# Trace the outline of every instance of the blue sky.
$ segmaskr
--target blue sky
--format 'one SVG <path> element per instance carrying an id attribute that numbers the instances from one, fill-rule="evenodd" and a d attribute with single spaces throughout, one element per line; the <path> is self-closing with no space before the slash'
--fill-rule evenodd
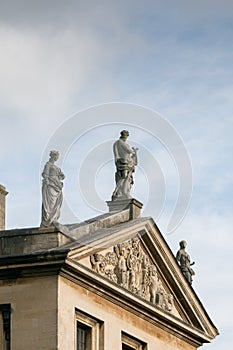
<path id="1" fill-rule="evenodd" d="M 91 200 L 104 211 L 104 201 L 109 200 L 113 186 L 114 168 L 111 162 L 111 142 L 119 136 L 119 131 L 127 126 L 130 132 L 129 143 L 139 145 L 139 167 L 135 177 L 134 194 L 144 201 L 145 215 L 153 216 L 174 252 L 178 249 L 178 242 L 184 238 L 188 241 L 188 252 L 196 262 L 194 287 L 220 332 L 220 336 L 210 345 L 204 345 L 203 349 L 226 350 L 232 346 L 232 327 L 231 316 L 228 310 L 233 308 L 232 302 L 233 282 L 231 277 L 233 261 L 232 216 L 233 179 L 232 175 L 233 89 L 233 4 L 231 0 L 165 1 L 60 1 L 0 1 L 0 37 L 1 43 L 0 66 L 1 91 L 0 98 L 1 131 L 0 146 L 0 181 L 10 192 L 7 199 L 7 227 L 38 226 L 40 222 L 41 182 L 40 174 L 50 146 L 62 150 L 64 139 L 69 147 L 61 157 L 65 161 L 59 163 L 66 175 L 64 190 L 65 198 L 74 214 L 66 214 L 65 206 L 60 220 L 64 223 L 97 215 L 91 207 Z M 170 234 L 166 235 L 166 226 L 179 192 L 179 181 L 176 166 L 164 144 L 159 140 L 161 129 L 151 135 L 149 131 L 157 125 L 144 125 L 143 121 L 149 110 L 163 117 L 181 139 L 189 155 L 192 167 L 192 195 L 187 214 L 177 229 Z M 96 192 L 84 193 L 88 198 L 82 200 L 82 187 L 87 189 L 86 180 Z M 90 114 L 93 121 L 87 124 L 86 110 L 94 105 Z M 68 120 L 75 119 L 74 130 L 66 129 Z M 122 115 L 116 116 L 116 110 L 120 105 Z M 84 170 L 90 172 L 87 177 L 83 176 Z M 106 118 L 104 126 L 102 120 L 103 114 Z"/>

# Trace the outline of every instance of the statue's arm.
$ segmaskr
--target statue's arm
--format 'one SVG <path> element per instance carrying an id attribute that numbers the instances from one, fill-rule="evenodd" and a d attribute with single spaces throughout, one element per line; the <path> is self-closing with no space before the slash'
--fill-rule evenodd
<path id="1" fill-rule="evenodd" d="M 47 163 L 49 162 L 47 162 L 44 167 L 44 169 L 42 173 L 42 178 L 43 176 L 44 180 L 47 180 L 49 177 L 49 169 L 50 165 Z"/>
<path id="2" fill-rule="evenodd" d="M 64 174 L 61 170 L 60 168 L 59 171 L 59 176 L 60 180 L 64 180 L 65 179 L 65 175 Z"/>
<path id="3" fill-rule="evenodd" d="M 180 251 L 178 251 L 176 255 L 176 259 L 179 263 L 181 256 L 181 255 Z"/>

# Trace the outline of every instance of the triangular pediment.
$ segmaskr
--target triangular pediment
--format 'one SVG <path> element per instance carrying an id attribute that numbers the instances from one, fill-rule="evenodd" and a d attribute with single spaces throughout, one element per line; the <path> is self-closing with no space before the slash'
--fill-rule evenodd
<path id="1" fill-rule="evenodd" d="M 106 280 L 114 286 L 119 287 L 133 297 L 144 301 L 154 308 L 155 312 L 161 313 L 170 319 L 192 327 L 201 332 L 207 341 L 215 337 L 218 333 L 193 289 L 185 278 L 171 251 L 153 220 L 150 218 L 140 218 L 109 228 L 103 229 L 93 235 L 88 235 L 78 242 L 80 244 L 70 251 L 69 255 L 69 259 L 84 267 L 97 278 L 102 278 L 104 284 Z"/>
<path id="2" fill-rule="evenodd" d="M 135 237 L 100 251 L 96 252 L 85 258 L 82 258 L 79 262 L 104 277 L 126 289 L 132 293 L 144 299 L 162 309 L 182 319 L 186 319 L 185 315 L 177 307 L 172 290 L 161 275 L 160 268 L 154 259 L 152 259 L 148 250 L 140 236 L 138 233 Z"/>

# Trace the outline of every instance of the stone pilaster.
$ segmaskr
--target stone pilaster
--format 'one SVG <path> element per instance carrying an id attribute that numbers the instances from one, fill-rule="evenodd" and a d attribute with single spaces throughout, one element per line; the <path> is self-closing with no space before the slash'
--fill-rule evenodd
<path id="1" fill-rule="evenodd" d="M 6 212 L 5 214 L 6 200 L 6 196 L 8 193 L 3 185 L 0 185 L 0 230 L 5 230 L 5 218 Z"/>

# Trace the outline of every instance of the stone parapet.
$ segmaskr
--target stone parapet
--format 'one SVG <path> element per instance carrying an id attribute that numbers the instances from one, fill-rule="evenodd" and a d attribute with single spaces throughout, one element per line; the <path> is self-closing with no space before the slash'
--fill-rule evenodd
<path id="1" fill-rule="evenodd" d="M 52 249 L 58 247 L 62 246 L 73 241 L 71 238 L 60 232 L 54 227 L 50 227 L 48 228 L 40 228 L 22 229 L 18 229 L 3 231 L 0 236 L 0 256 L 11 256 L 29 254 L 35 252 Z"/>

